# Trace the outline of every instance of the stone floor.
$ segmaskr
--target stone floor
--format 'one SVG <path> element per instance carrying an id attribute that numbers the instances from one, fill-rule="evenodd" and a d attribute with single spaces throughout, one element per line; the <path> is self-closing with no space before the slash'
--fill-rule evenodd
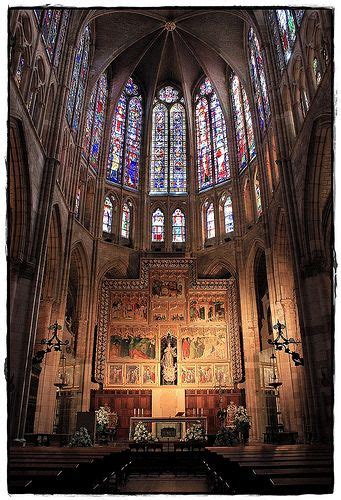
<path id="1" fill-rule="evenodd" d="M 125 486 L 120 488 L 120 494 L 128 494 L 132 493 L 136 494 L 149 493 L 175 493 L 179 494 L 184 493 L 201 494 L 205 494 L 209 493 L 206 477 L 205 475 L 193 475 L 183 474 L 183 475 L 168 473 L 164 473 L 160 474 L 131 474 Z"/>

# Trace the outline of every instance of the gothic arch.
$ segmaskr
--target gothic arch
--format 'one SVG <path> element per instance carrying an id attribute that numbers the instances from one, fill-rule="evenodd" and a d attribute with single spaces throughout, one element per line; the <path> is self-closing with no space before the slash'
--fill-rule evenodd
<path id="1" fill-rule="evenodd" d="M 61 280 L 62 256 L 62 246 L 61 225 L 59 209 L 58 205 L 53 205 L 47 243 L 47 252 L 46 256 L 43 282 L 42 299 L 47 299 L 55 301 L 59 300 Z"/>
<path id="2" fill-rule="evenodd" d="M 276 294 L 276 300 L 278 301 L 284 299 L 292 299 L 295 286 L 294 281 L 293 267 L 290 247 L 287 232 L 284 214 L 283 210 L 279 209 L 277 217 L 277 224 L 275 230 L 275 234 L 273 246 L 273 257 L 274 279 Z"/>
<path id="3" fill-rule="evenodd" d="M 26 144 L 23 129 L 21 124 L 18 120 L 13 120 L 10 125 L 9 136 L 9 206 L 8 223 L 10 252 L 11 260 L 16 260 L 23 261 L 28 255 L 31 213 L 31 192 L 30 177 L 28 165 Z"/>
<path id="4" fill-rule="evenodd" d="M 314 260 L 316 258 L 324 258 L 325 254 L 322 220 L 323 210 L 332 191 L 332 143 L 333 137 L 330 117 L 327 115 L 318 118 L 314 124 L 310 138 L 305 177 L 304 210 L 303 217 L 307 249 L 307 257 Z"/>
<path id="5" fill-rule="evenodd" d="M 201 275 L 206 278 L 229 278 L 231 277 L 236 278 L 237 274 L 235 269 L 230 262 L 225 259 L 217 258 L 205 266 L 201 272 Z"/>

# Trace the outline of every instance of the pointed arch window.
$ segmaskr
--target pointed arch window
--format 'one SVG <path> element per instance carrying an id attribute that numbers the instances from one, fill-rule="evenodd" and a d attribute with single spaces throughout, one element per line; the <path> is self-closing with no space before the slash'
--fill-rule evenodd
<path id="1" fill-rule="evenodd" d="M 291 56 L 297 35 L 298 30 L 301 24 L 303 16 L 305 11 L 301 9 L 292 10 L 290 9 L 280 9 L 276 10 L 268 10 L 268 16 L 269 24 L 275 47 L 278 66 L 282 73 Z"/>
<path id="2" fill-rule="evenodd" d="M 113 205 L 113 201 L 111 197 L 107 196 L 105 199 L 104 205 L 103 216 L 103 232 L 110 233 L 112 233 L 113 215 L 113 211 L 114 207 Z"/>
<path id="3" fill-rule="evenodd" d="M 171 194 L 185 194 L 187 189 L 186 178 L 187 163 L 186 154 L 186 116 L 183 98 L 181 96 L 180 91 L 171 86 L 165 86 L 158 91 L 154 104 L 152 118 L 152 137 L 150 171 L 150 194 L 168 193 Z"/>
<path id="4" fill-rule="evenodd" d="M 107 96 L 107 75 L 102 74 L 98 80 L 92 92 L 87 111 L 84 134 L 83 138 L 82 153 L 83 157 L 88 161 L 90 165 L 94 170 L 98 171 L 98 165 L 100 148 L 104 125 L 104 121 Z"/>
<path id="5" fill-rule="evenodd" d="M 237 148 L 237 158 L 240 171 L 244 169 L 247 165 L 250 162 L 255 158 L 256 154 L 255 142 L 251 116 L 248 98 L 244 89 L 237 75 L 231 74 L 230 89 L 232 101 L 233 116 L 234 122 L 235 136 Z"/>
<path id="6" fill-rule="evenodd" d="M 258 172 L 256 172 L 255 179 L 255 191 L 256 205 L 257 215 L 258 217 L 261 215 L 262 211 L 262 205 L 261 198 L 260 185 L 258 177 Z"/>
<path id="7" fill-rule="evenodd" d="M 131 215 L 131 207 L 126 201 L 123 206 L 122 213 L 121 234 L 122 237 L 128 239 L 130 238 Z"/>
<path id="8" fill-rule="evenodd" d="M 181 243 L 185 242 L 185 217 L 181 210 L 178 208 L 173 212 L 172 217 L 172 242 L 175 243 Z"/>
<path id="9" fill-rule="evenodd" d="M 249 59 L 251 78 L 255 95 L 255 98 L 257 105 L 259 121 L 261 129 L 264 130 L 265 126 L 269 119 L 270 115 L 270 107 L 263 61 L 258 39 L 252 27 L 251 26 L 248 37 L 249 45 Z"/>
<path id="10" fill-rule="evenodd" d="M 224 228 L 226 233 L 233 232 L 234 230 L 233 210 L 232 205 L 232 200 L 231 196 L 227 196 L 223 207 L 224 211 Z"/>
<path id="11" fill-rule="evenodd" d="M 90 37 L 90 29 L 88 25 L 84 31 L 78 44 L 74 62 L 68 98 L 66 114 L 67 120 L 72 129 L 76 130 L 78 129 L 80 114 L 83 104 L 85 90 L 88 73 L 89 63 Z"/>
<path id="12" fill-rule="evenodd" d="M 76 219 L 78 219 L 80 214 L 80 205 L 81 191 L 81 187 L 79 186 L 76 193 L 75 204 L 75 215 Z"/>
<path id="13" fill-rule="evenodd" d="M 139 177 L 141 146 L 143 113 L 142 104 L 142 98 L 139 87 L 131 78 L 129 78 L 118 100 L 112 122 L 110 140 L 109 151 L 107 163 L 107 179 L 111 182 L 135 189 L 139 188 Z"/>
<path id="14" fill-rule="evenodd" d="M 152 242 L 163 242 L 164 240 L 164 215 L 162 211 L 158 208 L 152 215 Z"/>
<path id="15" fill-rule="evenodd" d="M 214 238 L 215 236 L 215 223 L 214 208 L 213 203 L 210 203 L 206 211 L 206 233 L 207 239 Z"/>
<path id="16" fill-rule="evenodd" d="M 198 172 L 199 190 L 208 188 L 225 181 L 230 178 L 229 152 L 228 150 L 226 122 L 223 114 L 220 102 L 209 79 L 205 78 L 201 85 L 195 99 L 195 118 L 196 132 L 197 166 Z"/>
<path id="17" fill-rule="evenodd" d="M 313 70 L 315 77 L 316 85 L 318 86 L 320 83 L 322 78 L 322 74 L 321 67 L 319 60 L 318 61 L 317 57 L 314 57 L 312 65 L 313 65 Z"/>
<path id="18" fill-rule="evenodd" d="M 54 9 L 34 9 L 38 24 L 40 25 L 42 36 L 48 57 L 55 67 L 59 65 L 60 56 L 63 45 L 69 17 L 69 9 Z"/>

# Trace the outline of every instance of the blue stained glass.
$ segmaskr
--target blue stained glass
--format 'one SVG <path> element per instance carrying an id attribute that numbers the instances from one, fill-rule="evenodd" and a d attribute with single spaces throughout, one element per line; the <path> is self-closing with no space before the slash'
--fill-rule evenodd
<path id="1" fill-rule="evenodd" d="M 243 102 L 245 119 L 246 125 L 247 139 L 248 143 L 249 159 L 252 160 L 256 155 L 255 141 L 254 136 L 252 122 L 251 114 L 249 106 L 249 102 L 245 91 L 243 87 L 244 86 L 241 86 L 242 90 Z"/>
<path id="2" fill-rule="evenodd" d="M 69 14 L 69 10 L 68 9 L 64 9 L 63 11 L 63 15 L 59 34 L 56 48 L 55 49 L 54 66 L 57 67 L 59 63 L 62 48 L 68 21 Z"/>
<path id="3" fill-rule="evenodd" d="M 207 95 L 213 92 L 213 88 L 212 84 L 208 78 L 206 77 L 202 84 L 200 85 L 199 90 L 200 94 L 203 95 Z"/>
<path id="4" fill-rule="evenodd" d="M 170 110 L 170 156 L 169 160 L 170 166 L 170 193 L 182 193 L 186 192 L 186 133 L 185 110 L 181 104 L 177 103 L 172 106 Z"/>
<path id="5" fill-rule="evenodd" d="M 160 103 L 155 105 L 153 110 L 152 129 L 153 133 L 152 140 L 151 177 L 151 193 L 162 192 L 168 192 L 168 108 L 163 104 Z"/>
<path id="6" fill-rule="evenodd" d="M 92 129 L 92 125 L 93 121 L 97 90 L 97 84 L 92 92 L 89 103 L 87 111 L 84 134 L 83 138 L 82 151 L 82 156 L 87 159 L 88 157 L 90 145 Z"/>
<path id="7" fill-rule="evenodd" d="M 213 149 L 215 168 L 216 183 L 224 182 L 230 177 L 230 173 L 228 149 L 225 118 L 224 117 L 219 100 L 214 92 L 210 99 L 210 106 L 212 127 L 213 143 Z"/>
<path id="8" fill-rule="evenodd" d="M 126 139 L 125 165 L 124 176 L 124 184 L 129 187 L 136 189 L 138 188 L 139 180 L 139 166 L 141 142 L 142 122 L 142 111 L 141 96 L 131 98 L 129 103 L 128 110 L 127 130 Z"/>
<path id="9" fill-rule="evenodd" d="M 300 26 L 304 15 L 305 11 L 304 9 L 295 9 L 295 14 L 297 25 Z"/>
<path id="10" fill-rule="evenodd" d="M 69 94 L 68 99 L 66 115 L 69 124 L 72 124 L 73 129 L 77 131 L 80 113 L 83 103 L 84 92 L 85 88 L 88 71 L 89 56 L 90 36 L 90 28 L 87 26 L 84 31 L 79 43 L 76 54 L 73 69 Z"/>
<path id="11" fill-rule="evenodd" d="M 137 84 L 136 85 L 131 77 L 130 76 L 126 83 L 125 88 L 125 93 L 130 96 L 133 95 L 138 95 L 139 91 Z"/>
<path id="12" fill-rule="evenodd" d="M 114 118 L 112 123 L 110 147 L 109 150 L 107 177 L 110 181 L 117 183 L 121 183 L 122 179 L 122 164 L 124 144 L 127 101 L 126 95 L 123 93 L 120 97 L 116 108 Z"/>
<path id="13" fill-rule="evenodd" d="M 139 91 L 138 85 L 134 83 L 133 79 L 130 77 L 127 82 L 117 104 L 112 124 L 107 169 L 107 179 L 112 182 L 118 183 L 134 189 L 138 189 L 139 183 L 139 170 L 141 149 L 142 133 L 142 122 L 143 116 L 142 99 L 141 95 L 136 95 Z"/>
<path id="14" fill-rule="evenodd" d="M 97 172 L 98 168 L 99 153 L 102 136 L 104 125 L 105 111 L 107 96 L 107 79 L 106 75 L 101 75 L 98 81 L 97 86 L 97 91 L 96 102 L 94 108 L 94 112 L 92 130 L 92 137 L 90 149 L 89 163 Z"/>
<path id="15" fill-rule="evenodd" d="M 239 168 L 241 170 L 246 166 L 247 162 L 247 153 L 246 132 L 244 122 L 244 118 L 242 98 L 239 79 L 237 75 L 233 75 L 231 82 L 231 91 L 233 110 L 233 114 L 235 126 L 235 131 L 237 146 L 237 153 Z"/>
<path id="16" fill-rule="evenodd" d="M 258 39 L 252 27 L 251 29 L 250 27 L 249 34 L 250 67 L 251 77 L 255 93 L 260 125 L 262 130 L 265 128 L 265 124 L 270 116 L 270 107 L 265 76 L 264 66 Z"/>
<path id="17" fill-rule="evenodd" d="M 181 243 L 185 242 L 185 217 L 183 213 L 182 213 L 180 209 L 176 209 L 172 215 L 172 242 L 175 243 Z"/>
<path id="18" fill-rule="evenodd" d="M 211 147 L 211 141 L 210 126 L 208 100 L 204 97 L 203 97 L 198 100 L 195 110 L 196 116 L 196 127 L 197 149 L 198 178 L 199 180 L 199 189 L 203 189 L 213 185 L 213 181 Z"/>
<path id="19" fill-rule="evenodd" d="M 174 88 L 171 86 L 164 86 L 159 92 L 159 100 L 168 103 L 173 103 L 177 101 L 179 97 L 179 91 Z"/>

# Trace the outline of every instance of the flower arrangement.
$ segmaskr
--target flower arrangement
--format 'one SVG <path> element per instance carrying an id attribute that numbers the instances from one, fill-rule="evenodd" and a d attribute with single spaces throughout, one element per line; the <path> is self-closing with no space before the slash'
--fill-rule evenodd
<path id="1" fill-rule="evenodd" d="M 239 406 L 236 410 L 234 417 L 234 426 L 235 424 L 237 432 L 242 432 L 247 429 L 248 430 L 251 426 L 251 419 L 247 412 L 246 408 L 242 407 L 244 406 Z"/>
<path id="2" fill-rule="evenodd" d="M 95 411 L 96 417 L 96 429 L 99 434 L 101 434 L 105 433 L 109 424 L 109 420 L 110 408 L 105 406 L 101 406 L 98 410 Z"/>
<path id="3" fill-rule="evenodd" d="M 214 446 L 232 446 L 238 442 L 235 431 L 233 428 L 226 426 L 222 426 L 219 430 L 216 436 L 215 443 L 214 441 Z"/>
<path id="4" fill-rule="evenodd" d="M 183 441 L 203 441 L 206 439 L 205 432 L 203 428 L 200 423 L 201 422 L 197 422 L 190 425 L 190 426 L 186 431 L 186 433 L 183 439 Z"/>
<path id="5" fill-rule="evenodd" d="M 145 443 L 150 441 L 154 441 L 154 439 L 151 432 L 148 431 L 145 425 L 140 420 L 136 425 L 134 433 L 133 439 L 135 443 Z"/>
<path id="6" fill-rule="evenodd" d="M 69 444 L 69 447 L 89 447 L 93 446 L 92 443 L 90 436 L 87 429 L 85 427 L 81 427 L 80 429 L 76 431 L 74 435 L 73 435 Z"/>

